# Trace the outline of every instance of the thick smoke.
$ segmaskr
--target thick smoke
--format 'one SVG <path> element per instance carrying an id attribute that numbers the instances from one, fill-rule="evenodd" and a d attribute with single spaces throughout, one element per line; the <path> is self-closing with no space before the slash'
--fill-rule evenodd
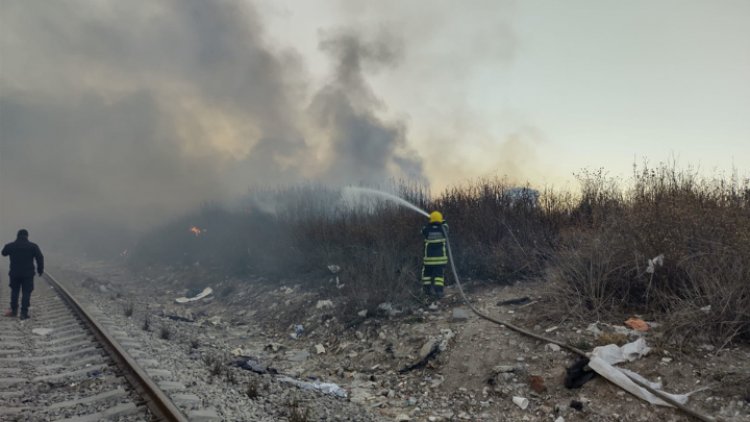
<path id="1" fill-rule="evenodd" d="M 399 42 L 386 36 L 368 43 L 351 32 L 341 31 L 335 34 L 327 36 L 320 44 L 321 49 L 330 55 L 338 65 L 333 80 L 316 94 L 311 109 L 320 126 L 327 131 L 330 142 L 331 154 L 329 158 L 331 164 L 326 176 L 330 180 L 337 182 L 351 181 L 353 176 L 363 182 L 384 181 L 390 174 L 409 179 L 419 179 L 422 175 L 422 163 L 418 155 L 408 148 L 405 136 L 406 130 L 405 125 L 399 122 L 388 124 L 379 119 L 374 112 L 383 106 L 368 85 L 363 74 L 363 67 L 393 66 L 399 58 Z"/>
<path id="2" fill-rule="evenodd" d="M 208 201 L 220 201 L 253 185 L 271 185 L 315 178 L 328 182 L 361 181 L 377 183 L 391 177 L 422 177 L 420 158 L 408 150 L 405 124 L 384 122 L 375 114 L 382 106 L 366 82 L 363 69 L 393 65 L 398 56 L 397 44 L 378 41 L 364 42 L 347 31 L 325 38 L 320 45 L 336 63 L 333 78 L 321 89 L 311 86 L 298 53 L 271 46 L 264 38 L 264 30 L 253 7 L 245 1 L 164 0 L 160 1 L 104 1 L 64 0 L 49 2 L 6 0 L 0 3 L 2 22 L 2 74 L 0 78 L 0 231 L 6 238 L 20 226 L 30 227 L 73 215 L 123 222 L 143 228 Z M 316 92 L 311 103 L 309 92 Z"/>

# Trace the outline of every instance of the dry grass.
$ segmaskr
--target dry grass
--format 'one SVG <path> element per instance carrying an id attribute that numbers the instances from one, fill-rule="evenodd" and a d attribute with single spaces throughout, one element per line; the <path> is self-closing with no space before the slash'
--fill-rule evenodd
<path id="1" fill-rule="evenodd" d="M 561 297 L 563 306 L 584 318 L 594 319 L 619 318 L 632 313 L 639 313 L 664 322 L 668 336 L 679 341 L 701 340 L 724 346 L 735 340 L 750 340 L 750 249 L 750 189 L 747 184 L 722 180 L 700 180 L 691 172 L 677 172 L 674 168 L 663 167 L 653 170 L 644 170 L 636 175 L 634 187 L 622 191 L 608 183 L 591 184 L 593 192 L 584 191 L 584 198 L 578 211 L 582 222 L 564 234 L 551 268 L 555 296 Z M 663 254 L 663 263 L 649 270 L 648 261 Z"/>
<path id="2" fill-rule="evenodd" d="M 288 404 L 289 414 L 288 418 L 289 422 L 306 422 L 310 421 L 310 413 L 309 408 L 304 408 L 298 400 L 293 400 Z"/>
<path id="3" fill-rule="evenodd" d="M 596 346 L 603 346 L 611 344 L 615 344 L 619 346 L 622 346 L 628 342 L 628 337 L 626 334 L 618 333 L 609 333 L 605 332 L 599 334 L 596 339 Z"/>
<path id="4" fill-rule="evenodd" d="M 134 312 L 134 306 L 132 302 L 128 302 L 128 303 L 124 305 L 123 310 L 123 314 L 128 318 L 132 316 Z"/>
<path id="5" fill-rule="evenodd" d="M 260 397 L 260 383 L 255 379 L 251 379 L 246 386 L 245 392 L 248 398 L 252 399 L 250 400 L 254 400 L 259 397 Z"/>
<path id="6" fill-rule="evenodd" d="M 429 192 L 422 187 L 402 184 L 389 189 L 426 210 L 440 209 L 448 220 L 458 271 L 465 277 L 506 283 L 528 278 L 549 277 L 553 293 L 562 310 L 585 320 L 618 320 L 636 313 L 665 323 L 667 334 L 674 339 L 689 341 L 697 336 L 721 346 L 738 340 L 750 341 L 750 215 L 750 183 L 735 178 L 701 179 L 693 171 L 666 166 L 638 169 L 629 185 L 609 178 L 602 171 L 580 173 L 581 194 L 513 188 L 501 179 L 478 180 L 446 191 L 431 201 Z M 229 211 L 210 206 L 161 228 L 140 242 L 130 261 L 141 269 L 153 264 L 199 268 L 220 280 L 228 276 L 262 275 L 272 279 L 292 279 L 323 290 L 326 297 L 339 296 L 347 313 L 376 308 L 380 302 L 408 301 L 420 288 L 418 281 L 422 246 L 419 230 L 426 220 L 417 213 L 381 201 L 343 208 L 339 191 L 315 185 L 254 193 L 243 211 Z M 342 267 L 338 277 L 344 288 L 336 288 L 326 267 L 331 263 Z M 663 264 L 648 272 L 648 260 L 663 254 Z M 188 230 L 193 224 L 208 230 L 197 237 Z"/>

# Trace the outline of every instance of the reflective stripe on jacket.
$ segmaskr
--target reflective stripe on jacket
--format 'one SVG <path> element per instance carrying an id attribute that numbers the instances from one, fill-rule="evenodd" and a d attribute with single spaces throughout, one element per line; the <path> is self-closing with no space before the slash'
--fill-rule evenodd
<path id="1" fill-rule="evenodd" d="M 427 225 L 422 229 L 422 233 L 425 239 L 424 242 L 424 265 L 444 265 L 448 263 L 448 260 L 446 246 L 446 239 L 443 230 L 447 233 L 448 229 L 448 225 L 445 223 L 432 223 Z"/>

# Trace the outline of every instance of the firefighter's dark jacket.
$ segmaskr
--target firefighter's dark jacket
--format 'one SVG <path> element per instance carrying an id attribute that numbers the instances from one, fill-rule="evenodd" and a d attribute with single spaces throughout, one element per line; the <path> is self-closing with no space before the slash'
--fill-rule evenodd
<path id="1" fill-rule="evenodd" d="M 36 260 L 36 272 L 40 274 L 44 273 L 44 258 L 38 245 L 30 241 L 25 237 L 18 237 L 15 241 L 7 244 L 3 247 L 1 255 L 10 257 L 10 267 L 9 276 L 15 278 L 28 278 L 33 277 L 35 273 L 34 260 Z"/>
<path id="2" fill-rule="evenodd" d="M 444 265 L 448 263 L 448 259 L 446 249 L 446 240 L 445 236 L 448 232 L 448 224 L 444 222 L 442 223 L 431 223 L 423 227 L 422 232 L 425 240 L 424 257 L 424 265 Z"/>

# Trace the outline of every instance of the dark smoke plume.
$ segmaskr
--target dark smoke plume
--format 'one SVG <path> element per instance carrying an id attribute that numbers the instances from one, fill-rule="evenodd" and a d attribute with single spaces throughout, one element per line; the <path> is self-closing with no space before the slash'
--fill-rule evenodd
<path id="1" fill-rule="evenodd" d="M 64 0 L 45 2 L 6 0 L 0 3 L 1 28 L 0 123 L 0 231 L 5 237 L 21 226 L 32 226 L 70 216 L 90 216 L 143 228 L 208 201 L 221 201 L 256 184 L 271 185 L 315 178 L 332 183 L 358 180 L 377 183 L 389 177 L 422 177 L 420 159 L 407 149 L 405 124 L 384 122 L 375 114 L 382 106 L 366 83 L 363 67 L 392 66 L 398 56 L 397 43 L 363 42 L 350 33 L 327 37 L 320 45 L 336 63 L 334 78 L 321 90 L 311 86 L 298 53 L 273 47 L 264 38 L 264 29 L 252 5 L 245 1 L 162 0 L 102 1 Z M 309 91 L 318 91 L 310 105 Z"/>
<path id="2" fill-rule="evenodd" d="M 394 175 L 413 180 L 422 178 L 422 165 L 420 157 L 407 147 L 405 124 L 398 122 L 388 124 L 379 119 L 374 112 L 383 106 L 368 85 L 364 77 L 364 67 L 394 66 L 399 57 L 400 42 L 389 37 L 382 37 L 374 41 L 366 42 L 352 32 L 343 31 L 321 40 L 320 48 L 331 56 L 337 64 L 334 79 L 316 94 L 311 109 L 319 124 L 330 135 L 331 163 L 326 176 L 330 181 L 341 182 L 353 179 L 362 182 L 376 183 Z"/>

